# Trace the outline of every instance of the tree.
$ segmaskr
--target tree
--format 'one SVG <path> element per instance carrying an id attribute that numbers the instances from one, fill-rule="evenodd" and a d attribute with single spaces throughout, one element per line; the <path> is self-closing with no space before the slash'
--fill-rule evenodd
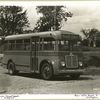
<path id="1" fill-rule="evenodd" d="M 36 9 L 38 13 L 40 13 L 42 15 L 38 21 L 37 20 L 36 27 L 35 26 L 34 31 L 46 31 L 55 30 L 59 30 L 62 26 L 62 21 L 67 21 L 67 20 L 68 17 L 72 17 L 73 14 L 70 12 L 65 11 L 63 6 L 38 6 Z"/>
<path id="2" fill-rule="evenodd" d="M 82 29 L 81 31 L 85 36 L 85 37 L 88 41 L 88 46 L 91 47 L 89 46 L 96 47 L 96 41 L 99 40 L 100 40 L 100 31 L 97 29 L 94 28 L 90 29 Z"/>
<path id="3" fill-rule="evenodd" d="M 24 27 L 28 27 L 29 24 L 28 21 L 26 14 L 26 9 L 24 12 L 22 8 L 23 7 L 15 6 L 0 6 L 0 34 L 1 36 L 5 36 L 15 34 L 22 34 L 23 33 L 23 29 Z"/>

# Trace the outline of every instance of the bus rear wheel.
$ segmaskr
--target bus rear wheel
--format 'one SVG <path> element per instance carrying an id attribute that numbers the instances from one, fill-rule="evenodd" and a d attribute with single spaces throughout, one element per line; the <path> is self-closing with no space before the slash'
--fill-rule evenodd
<path id="1" fill-rule="evenodd" d="M 15 70 L 15 66 L 13 62 L 9 62 L 8 65 L 8 74 L 13 75 L 14 75 L 16 71 Z"/>
<path id="2" fill-rule="evenodd" d="M 43 65 L 41 70 L 41 74 L 42 78 L 46 80 L 50 80 L 53 76 L 53 70 L 51 64 L 47 63 L 46 63 L 44 64 Z"/>

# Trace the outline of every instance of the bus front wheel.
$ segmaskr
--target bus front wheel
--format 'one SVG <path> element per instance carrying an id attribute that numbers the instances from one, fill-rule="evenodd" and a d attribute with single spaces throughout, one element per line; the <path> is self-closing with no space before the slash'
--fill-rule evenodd
<path id="1" fill-rule="evenodd" d="M 43 79 L 48 80 L 50 80 L 53 76 L 53 69 L 51 65 L 52 64 L 46 63 L 44 64 L 43 65 L 41 71 L 41 75 Z"/>
<path id="2" fill-rule="evenodd" d="M 8 65 L 8 74 L 13 75 L 15 74 L 15 67 L 13 62 L 9 62 Z"/>

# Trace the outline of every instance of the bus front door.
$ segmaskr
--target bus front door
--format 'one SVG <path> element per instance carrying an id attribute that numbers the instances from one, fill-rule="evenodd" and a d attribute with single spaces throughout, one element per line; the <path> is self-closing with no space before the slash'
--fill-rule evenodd
<path id="1" fill-rule="evenodd" d="M 31 56 L 31 69 L 34 73 L 35 72 L 38 70 L 38 49 L 39 37 L 33 37 L 32 39 L 32 43 Z"/>

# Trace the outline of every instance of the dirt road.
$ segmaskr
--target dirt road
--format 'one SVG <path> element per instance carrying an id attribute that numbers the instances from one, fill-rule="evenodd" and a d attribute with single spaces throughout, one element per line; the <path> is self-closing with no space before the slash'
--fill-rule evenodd
<path id="1" fill-rule="evenodd" d="M 13 76 L 7 74 L 7 70 L 0 67 L 0 93 L 11 94 L 9 93 L 14 94 L 20 94 L 18 93 L 23 94 L 23 93 L 26 94 L 26 93 L 33 94 L 67 94 L 71 93 L 72 94 L 79 93 L 83 94 L 84 93 L 100 93 L 100 76 L 94 75 L 96 76 L 88 75 L 83 75 L 77 80 L 73 80 L 68 77 L 57 77 L 54 79 L 50 81 L 43 80 L 37 75 L 21 73 L 17 75 Z"/>

